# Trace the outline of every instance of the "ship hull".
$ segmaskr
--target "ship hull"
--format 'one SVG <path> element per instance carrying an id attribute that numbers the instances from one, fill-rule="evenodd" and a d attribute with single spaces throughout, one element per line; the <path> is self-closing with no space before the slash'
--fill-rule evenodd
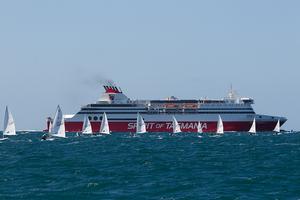
<path id="1" fill-rule="evenodd" d="M 224 126 L 224 131 L 229 132 L 248 132 L 252 124 L 252 121 L 242 121 L 240 122 L 236 121 L 234 122 L 223 122 Z M 109 127 L 112 132 L 136 132 L 136 122 L 109 122 Z M 172 122 L 156 122 L 146 122 L 146 126 L 147 132 L 172 132 L 173 128 L 172 126 Z M 256 127 L 258 132 L 273 131 L 278 121 L 257 121 Z M 182 132 L 197 132 L 197 128 L 198 122 L 179 122 Z M 65 122 L 65 127 L 67 132 L 81 132 L 83 124 L 82 122 Z M 217 122 L 201 122 L 202 126 L 203 132 L 216 132 L 217 128 Z M 100 128 L 100 122 L 91 122 L 93 132 L 99 132 Z M 284 122 L 281 122 L 282 126 Z"/>

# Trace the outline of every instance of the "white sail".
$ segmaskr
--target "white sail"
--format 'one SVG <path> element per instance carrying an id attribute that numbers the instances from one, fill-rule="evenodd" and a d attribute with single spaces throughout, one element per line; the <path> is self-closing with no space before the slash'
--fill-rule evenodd
<path id="1" fill-rule="evenodd" d="M 173 133 L 178 133 L 182 132 L 179 124 L 174 115 L 173 117 L 173 124 L 172 122 L 173 128 Z"/>
<path id="2" fill-rule="evenodd" d="M 224 128 L 222 119 L 220 115 L 218 117 L 217 130 L 217 134 L 224 134 Z"/>
<path id="3" fill-rule="evenodd" d="M 51 136 L 60 137 L 66 137 L 65 130 L 65 126 L 64 121 L 63 114 L 61 110 L 60 106 L 58 106 L 57 109 L 53 122 L 51 129 L 51 133 L 50 134 Z"/>
<path id="4" fill-rule="evenodd" d="M 197 132 L 199 133 L 203 133 L 203 130 L 201 122 L 199 120 L 197 127 Z"/>
<path id="5" fill-rule="evenodd" d="M 137 116 L 137 124 L 136 122 L 137 126 L 136 129 L 136 133 L 144 133 L 148 132 L 146 130 L 146 125 L 141 115 L 138 113 Z"/>
<path id="6" fill-rule="evenodd" d="M 109 124 L 108 121 L 106 113 L 104 112 L 101 123 L 100 129 L 100 133 L 103 134 L 110 134 Z"/>
<path id="7" fill-rule="evenodd" d="M 252 125 L 249 131 L 249 133 L 251 133 L 255 134 L 256 132 L 256 120 L 254 117 Z"/>
<path id="8" fill-rule="evenodd" d="M 280 133 L 280 127 L 281 129 L 280 125 L 280 121 L 279 119 L 273 131 L 277 133 Z"/>
<path id="9" fill-rule="evenodd" d="M 4 126 L 3 135 L 16 135 L 16 130 L 14 120 L 12 115 L 7 106 L 6 107 L 4 121 Z"/>
<path id="10" fill-rule="evenodd" d="M 50 120 L 49 123 L 48 133 L 51 133 L 52 129 L 52 122 Z"/>
<path id="11" fill-rule="evenodd" d="M 84 118 L 84 121 L 82 131 L 83 134 L 92 134 L 92 132 L 93 134 L 91 125 L 90 121 L 86 115 Z"/>

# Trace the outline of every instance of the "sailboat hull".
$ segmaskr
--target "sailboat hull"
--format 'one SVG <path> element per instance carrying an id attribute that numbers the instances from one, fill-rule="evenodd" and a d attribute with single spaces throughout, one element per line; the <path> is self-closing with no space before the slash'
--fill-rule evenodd
<path id="1" fill-rule="evenodd" d="M 51 137 L 62 138 L 68 138 L 65 136 L 53 135 L 51 135 Z"/>
<path id="2" fill-rule="evenodd" d="M 15 133 L 5 133 L 2 135 L 9 136 L 15 136 L 17 134 Z"/>

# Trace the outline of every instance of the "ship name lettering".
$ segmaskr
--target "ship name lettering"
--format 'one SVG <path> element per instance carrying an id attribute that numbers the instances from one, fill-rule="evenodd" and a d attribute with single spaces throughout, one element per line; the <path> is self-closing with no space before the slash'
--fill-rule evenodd
<path id="1" fill-rule="evenodd" d="M 207 123 L 203 123 L 202 125 L 202 129 L 207 129 Z"/>
<path id="2" fill-rule="evenodd" d="M 173 128 L 173 124 L 168 122 L 165 124 L 167 125 L 167 129 L 169 129 Z"/>
<path id="3" fill-rule="evenodd" d="M 154 123 L 146 123 L 147 130 L 148 129 L 153 129 Z"/>
<path id="4" fill-rule="evenodd" d="M 136 125 L 136 123 L 128 123 L 128 129 L 130 130 L 135 129 Z"/>
<path id="5" fill-rule="evenodd" d="M 165 124 L 157 123 L 155 127 L 157 128 L 155 129 L 161 129 L 164 125 Z"/>

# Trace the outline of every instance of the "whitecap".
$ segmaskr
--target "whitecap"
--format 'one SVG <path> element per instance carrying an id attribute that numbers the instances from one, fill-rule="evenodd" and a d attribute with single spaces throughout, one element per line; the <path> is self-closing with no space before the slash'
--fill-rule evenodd
<path id="1" fill-rule="evenodd" d="M 275 144 L 275 146 L 300 146 L 300 144 L 296 143 L 277 143 L 279 144 Z"/>
<path id="2" fill-rule="evenodd" d="M 96 135 L 91 135 L 91 137 L 103 137 L 103 135 L 97 134 L 99 135 L 94 134 Z"/>
<path id="3" fill-rule="evenodd" d="M 98 183 L 88 183 L 87 186 L 88 188 L 93 187 L 95 187 L 99 185 Z"/>
<path id="4" fill-rule="evenodd" d="M 158 136 L 157 140 L 158 139 L 160 140 L 164 138 L 162 136 Z"/>
<path id="5" fill-rule="evenodd" d="M 80 141 L 76 141 L 68 143 L 66 145 L 78 144 L 79 142 Z"/>
<path id="6" fill-rule="evenodd" d="M 213 136 L 208 136 L 211 137 L 216 138 L 223 137 L 220 135 L 211 135 Z"/>
<path id="7" fill-rule="evenodd" d="M 54 141 L 56 139 L 54 138 L 48 138 L 45 140 L 41 139 L 41 141 Z"/>

